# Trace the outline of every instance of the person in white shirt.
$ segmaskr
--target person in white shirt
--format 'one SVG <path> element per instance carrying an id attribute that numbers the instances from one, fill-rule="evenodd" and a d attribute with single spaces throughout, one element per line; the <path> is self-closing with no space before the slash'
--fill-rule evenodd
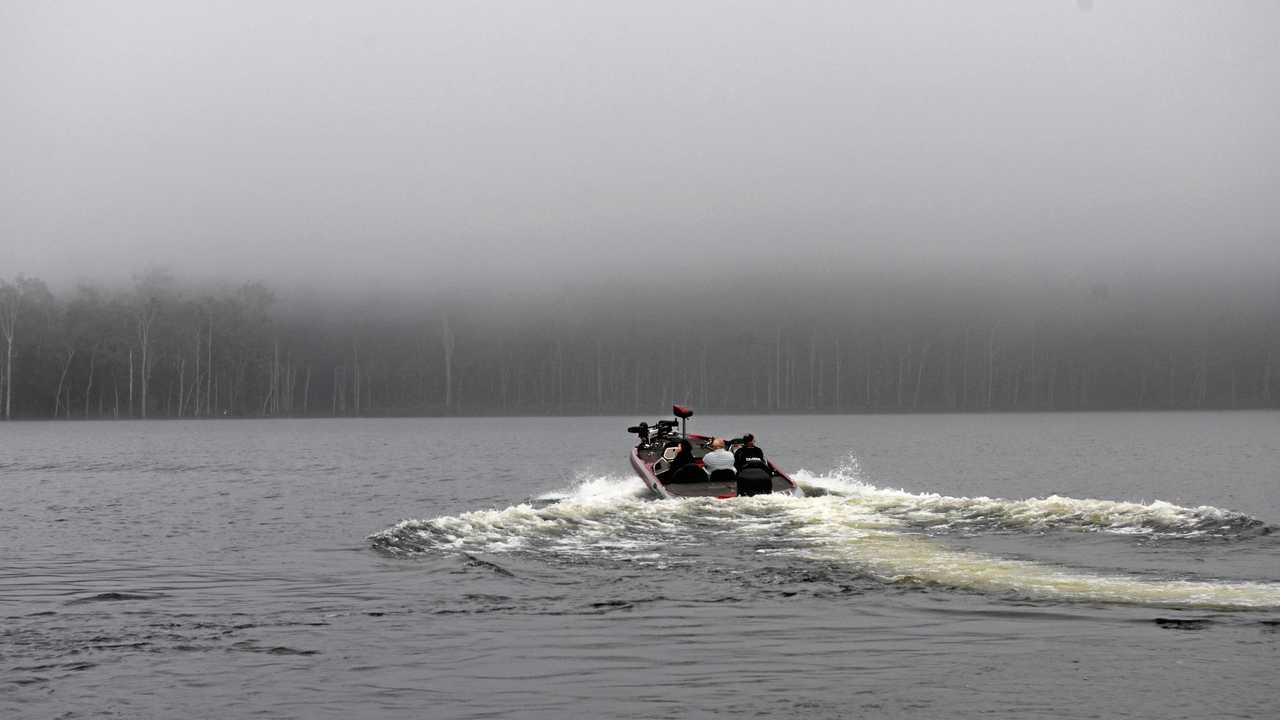
<path id="1" fill-rule="evenodd" d="M 736 472 L 734 465 L 734 456 L 725 447 L 725 442 L 723 438 L 716 437 L 712 439 L 711 446 L 712 450 L 703 456 L 703 467 L 709 474 L 719 470 L 725 469 Z"/>

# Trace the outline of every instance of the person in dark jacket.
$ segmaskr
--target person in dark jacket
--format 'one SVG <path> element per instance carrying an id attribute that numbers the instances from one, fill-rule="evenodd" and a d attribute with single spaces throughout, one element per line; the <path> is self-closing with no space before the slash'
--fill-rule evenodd
<path id="1" fill-rule="evenodd" d="M 750 462 L 754 461 L 760 464 L 765 463 L 765 457 L 762 449 L 755 445 L 755 439 L 753 434 L 747 433 L 742 438 L 743 444 L 734 450 L 734 463 L 735 469 L 740 471 L 744 466 Z"/>
<path id="2" fill-rule="evenodd" d="M 740 498 L 772 493 L 773 473 L 764 456 L 763 450 L 755 445 L 753 435 L 749 433 L 743 436 L 743 444 L 735 450 L 735 466 L 738 470 L 737 481 L 737 494 Z"/>
<path id="3" fill-rule="evenodd" d="M 680 438 L 677 442 L 679 449 L 678 453 L 670 462 L 668 468 L 664 473 L 664 477 L 673 477 L 680 468 L 694 462 L 693 450 L 692 445 L 688 439 L 684 438 Z"/>

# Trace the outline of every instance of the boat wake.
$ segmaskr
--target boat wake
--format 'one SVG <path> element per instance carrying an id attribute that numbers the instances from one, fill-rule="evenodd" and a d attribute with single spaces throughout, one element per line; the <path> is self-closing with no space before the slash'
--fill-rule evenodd
<path id="1" fill-rule="evenodd" d="M 932 586 L 1039 601 L 1124 603 L 1165 607 L 1231 609 L 1280 608 L 1280 583 L 1154 577 L 1100 572 L 987 554 L 948 546 L 936 529 L 1070 530 L 1186 536 L 1252 534 L 1267 525 L 1243 514 L 1211 507 L 1188 508 L 1162 502 L 1148 504 L 1056 497 L 1022 500 L 953 497 L 883 489 L 861 480 L 853 466 L 823 476 L 801 471 L 794 475 L 809 497 L 767 496 L 731 499 L 653 500 L 638 479 L 606 476 L 581 478 L 572 487 L 503 509 L 480 510 L 422 520 L 407 520 L 370 536 L 373 547 L 396 556 L 449 553 L 484 554 L 526 553 L 543 559 L 624 561 L 661 566 L 671 555 L 696 553 L 698 548 L 731 544 L 773 557 L 790 557 L 803 563 L 831 563 L 888 584 Z"/>
<path id="2" fill-rule="evenodd" d="M 855 458 L 829 474 L 817 475 L 801 469 L 793 475 L 808 495 L 830 495 L 846 498 L 851 502 L 879 514 L 899 519 L 915 527 L 924 527 L 935 531 L 996 529 L 1033 531 L 1070 530 L 1131 534 L 1195 537 L 1210 535 L 1224 537 L 1266 534 L 1271 530 L 1265 523 L 1242 513 L 1209 506 L 1185 507 L 1158 500 L 1144 503 L 1052 496 L 1019 500 L 984 497 L 954 497 L 931 493 L 916 493 L 877 487 L 864 479 Z"/>

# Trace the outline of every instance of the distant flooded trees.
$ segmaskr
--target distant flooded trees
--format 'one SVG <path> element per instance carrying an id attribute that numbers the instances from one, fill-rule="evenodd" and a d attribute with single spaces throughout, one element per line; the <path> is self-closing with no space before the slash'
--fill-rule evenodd
<path id="1" fill-rule="evenodd" d="M 660 413 L 674 401 L 725 412 L 879 412 L 1241 408 L 1280 408 L 1280 297 L 1262 291 L 1199 296 L 1181 291 L 1053 291 L 1009 297 L 982 288 L 894 288 L 891 283 L 860 282 L 761 294 L 749 284 L 662 293 L 638 301 L 631 293 L 602 293 L 573 299 L 519 296 L 421 301 L 297 308 L 257 282 L 216 290 L 184 288 L 163 272 L 143 275 L 126 291 L 84 286 L 58 297 L 35 277 L 0 280 L 0 407 L 5 418 L 59 418 Z"/>

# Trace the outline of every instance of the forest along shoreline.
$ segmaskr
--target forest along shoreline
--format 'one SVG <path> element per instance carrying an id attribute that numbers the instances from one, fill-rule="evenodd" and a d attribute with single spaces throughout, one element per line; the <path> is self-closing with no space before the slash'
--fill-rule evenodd
<path id="1" fill-rule="evenodd" d="M 347 419 L 435 419 L 562 418 L 627 417 L 645 415 L 659 416 L 665 411 L 661 407 L 630 411 L 608 412 L 523 413 L 481 412 L 470 413 L 384 412 L 364 410 L 359 414 L 336 416 L 328 414 L 234 415 L 229 413 L 216 416 L 176 416 L 154 415 L 146 418 L 121 416 L 22 417 L 14 417 L 9 421 L 15 423 L 168 421 L 300 420 Z M 879 416 L 974 415 L 979 416 L 1032 415 L 1049 413 L 1062 415 L 1103 413 L 1107 414 L 1144 413 L 1170 414 L 1202 412 L 1226 412 L 1237 413 L 1266 412 L 1271 408 L 1260 408 L 1148 409 L 1058 410 L 1053 411 L 1024 409 L 980 411 L 912 410 L 796 410 L 762 411 L 714 408 L 700 414 L 714 416 L 802 417 L 807 416 Z"/>
<path id="2" fill-rule="evenodd" d="M 388 295 L 376 301 L 281 301 L 265 283 L 253 282 L 215 288 L 183 284 L 157 269 L 138 276 L 130 287 L 81 286 L 57 293 L 36 277 L 0 278 L 0 417 L 7 419 L 127 419 L 258 417 L 446 417 L 630 415 L 683 400 L 706 412 L 745 414 L 843 414 L 1268 409 L 1280 408 L 1280 318 L 1266 288 L 1245 283 L 1196 296 L 1172 287 L 1037 285 L 1027 302 L 1007 302 L 1009 288 L 970 283 L 937 288 L 871 276 L 769 292 L 745 292 L 739 281 L 645 294 L 601 287 L 511 296 Z"/>

